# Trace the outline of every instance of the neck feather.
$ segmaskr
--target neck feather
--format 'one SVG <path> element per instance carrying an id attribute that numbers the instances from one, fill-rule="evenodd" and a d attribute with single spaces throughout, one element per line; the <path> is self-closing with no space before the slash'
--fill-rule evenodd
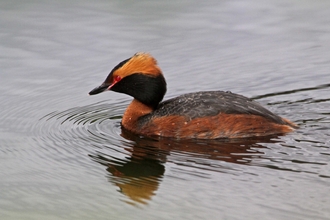
<path id="1" fill-rule="evenodd" d="M 137 125 L 138 120 L 140 117 L 150 113 L 153 111 L 153 108 L 144 104 L 136 99 L 134 99 L 128 107 L 125 112 L 122 119 L 122 126 L 126 129 L 134 132 L 138 127 L 138 123 Z"/>

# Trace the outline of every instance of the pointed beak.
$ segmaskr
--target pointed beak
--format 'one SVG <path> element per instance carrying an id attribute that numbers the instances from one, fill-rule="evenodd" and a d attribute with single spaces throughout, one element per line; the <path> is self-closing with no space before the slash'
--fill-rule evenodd
<path id="1" fill-rule="evenodd" d="M 89 92 L 89 95 L 93 95 L 98 94 L 107 90 L 108 90 L 108 89 L 110 85 L 105 83 L 102 83 L 101 85 L 95 88 Z"/>

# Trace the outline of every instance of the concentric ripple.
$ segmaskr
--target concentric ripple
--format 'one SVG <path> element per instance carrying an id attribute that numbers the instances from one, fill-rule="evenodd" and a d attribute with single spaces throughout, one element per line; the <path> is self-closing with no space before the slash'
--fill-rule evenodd
<path id="1" fill-rule="evenodd" d="M 124 147 L 130 145 L 130 141 L 126 140 L 120 136 L 121 132 L 120 123 L 121 117 L 127 105 L 125 102 L 111 103 L 111 105 L 105 101 L 89 105 L 76 107 L 63 111 L 55 111 L 42 117 L 34 127 L 35 140 L 43 150 L 45 154 L 50 155 L 50 159 L 55 161 L 53 162 L 61 161 L 60 167 L 63 163 L 67 163 L 71 166 L 86 167 L 86 170 L 98 172 L 100 165 L 91 161 L 92 155 L 104 155 L 111 160 L 111 165 L 116 165 L 126 163 L 129 153 Z"/>
<path id="2" fill-rule="evenodd" d="M 46 120 L 48 125 L 53 124 L 53 126 L 49 127 L 47 133 L 53 135 L 58 135 L 50 130 L 55 129 L 61 127 L 58 131 L 63 132 L 67 135 L 71 137 L 82 137 L 83 140 L 88 141 L 88 140 L 97 142 L 100 140 L 108 139 L 114 136 L 118 135 L 115 128 L 119 128 L 118 124 L 119 122 L 115 119 L 120 119 L 124 106 L 116 105 L 116 108 L 110 108 L 112 105 L 106 104 L 97 103 L 92 105 L 80 107 L 73 108 L 62 112 L 53 112 L 45 116 L 41 120 Z M 86 133 L 92 134 L 86 137 Z M 42 127 L 43 132 L 45 132 L 44 127 Z M 56 123 L 55 127 L 53 121 Z M 62 138 L 63 133 L 61 133 Z"/>
<path id="3" fill-rule="evenodd" d="M 302 102 L 306 105 L 318 105 L 318 109 L 326 109 L 329 104 L 329 99 L 319 98 L 311 98 L 302 100 L 299 93 L 307 91 L 303 90 L 290 93 L 291 101 L 276 102 L 277 93 L 264 98 L 274 98 L 274 101 L 267 100 L 269 108 L 280 109 L 284 116 L 291 119 L 300 125 L 301 129 L 282 137 L 270 137 L 258 139 L 201 141 L 193 140 L 177 140 L 162 138 L 151 139 L 128 133 L 121 129 L 120 123 L 122 115 L 128 104 L 126 101 L 109 104 L 105 101 L 73 108 L 63 111 L 56 111 L 48 114 L 41 118 L 33 128 L 36 142 L 47 151 L 51 149 L 56 152 L 55 160 L 62 160 L 65 164 L 74 162 L 79 166 L 87 166 L 88 171 L 93 166 L 107 171 L 107 180 L 119 188 L 121 192 L 129 198 L 126 202 L 144 204 L 153 197 L 165 175 L 165 168 L 171 167 L 174 177 L 170 173 L 169 178 L 177 178 L 177 175 L 185 179 L 208 178 L 212 172 L 221 172 L 237 176 L 244 175 L 257 175 L 261 168 L 271 173 L 275 170 L 278 172 L 307 173 L 323 178 L 329 178 L 330 176 L 327 170 L 329 157 L 327 151 L 329 147 L 329 141 L 311 139 L 307 132 L 317 133 L 317 128 L 324 131 L 325 123 L 322 127 L 320 122 L 329 122 L 328 111 L 323 111 L 321 119 L 308 122 L 300 117 L 291 117 L 302 111 L 307 111 L 308 109 L 297 108 Z M 321 132 L 318 137 L 328 136 L 327 132 Z M 327 90 L 328 87 L 321 87 L 316 90 Z M 66 159 L 68 155 L 75 160 Z M 297 98 L 292 101 L 292 96 Z"/>

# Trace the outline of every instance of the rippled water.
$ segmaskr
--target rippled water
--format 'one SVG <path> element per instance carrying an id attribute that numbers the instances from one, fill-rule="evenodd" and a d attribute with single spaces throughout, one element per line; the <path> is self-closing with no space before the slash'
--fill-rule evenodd
<path id="1" fill-rule="evenodd" d="M 330 167 L 330 94 L 330 4 L 326 1 L 212 1 L 194 3 L 183 1 L 72 1 L 65 3 L 29 1 L 0 2 L 0 88 L 1 96 L 0 121 L 0 213 L 1 219 L 253 219 L 330 219 Z M 274 112 L 297 123 L 301 128 L 285 136 L 243 140 L 199 141 L 143 138 L 123 132 L 120 126 L 121 116 L 132 98 L 112 92 L 89 97 L 88 92 L 104 80 L 111 68 L 138 51 L 149 51 L 157 58 L 167 80 L 168 88 L 166 99 L 187 92 L 203 90 L 230 90 L 253 98 Z"/>

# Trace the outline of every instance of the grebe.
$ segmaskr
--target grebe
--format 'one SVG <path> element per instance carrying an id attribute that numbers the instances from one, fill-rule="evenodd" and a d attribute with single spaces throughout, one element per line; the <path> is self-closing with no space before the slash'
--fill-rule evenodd
<path id="1" fill-rule="evenodd" d="M 145 136 L 156 136 L 169 137 L 181 139 L 209 139 L 232 138 L 245 138 L 259 136 L 266 136 L 278 134 L 283 134 L 294 130 L 297 126 L 288 120 L 278 116 L 263 107 L 258 103 L 244 96 L 229 92 L 217 91 L 205 91 L 186 94 L 161 102 L 166 92 L 166 82 L 161 70 L 158 66 L 156 61 L 149 53 L 136 53 L 135 55 L 121 62 L 113 68 L 104 82 L 93 90 L 88 94 L 93 95 L 109 90 L 130 95 L 134 98 L 124 113 L 121 124 L 123 128 L 133 133 Z"/>

